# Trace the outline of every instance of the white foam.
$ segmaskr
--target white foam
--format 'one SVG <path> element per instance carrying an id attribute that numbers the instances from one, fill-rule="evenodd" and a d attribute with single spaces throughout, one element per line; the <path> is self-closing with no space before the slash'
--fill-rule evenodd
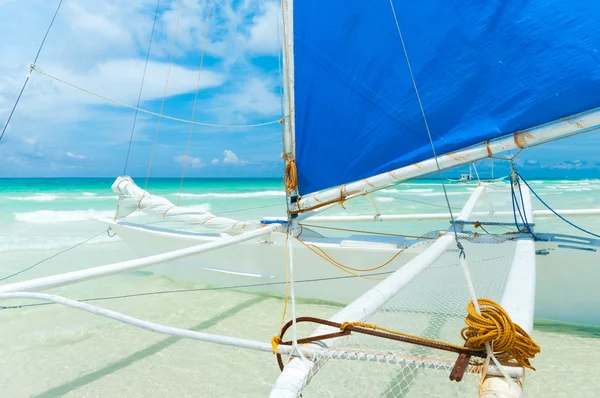
<path id="1" fill-rule="evenodd" d="M 417 196 L 421 196 L 430 197 L 439 196 L 443 196 L 445 195 L 444 192 L 433 192 L 431 193 L 422 193 Z M 449 196 L 465 195 L 469 195 L 472 193 L 470 192 L 447 192 L 448 197 Z"/>
<path id="2" fill-rule="evenodd" d="M 391 202 L 395 200 L 394 198 L 388 197 L 375 197 L 376 201 L 383 202 Z"/>
<path id="3" fill-rule="evenodd" d="M 258 192 L 251 192 L 229 193 L 205 193 L 201 194 L 187 193 L 181 193 L 181 198 L 241 198 L 264 197 L 281 197 L 285 196 L 285 192 L 281 191 L 262 191 Z M 179 193 L 171 194 L 178 197 Z"/>
<path id="4" fill-rule="evenodd" d="M 109 210 L 103 211 L 90 209 L 88 210 L 58 211 L 42 210 L 28 212 L 14 213 L 15 220 L 27 223 L 38 224 L 46 224 L 72 222 L 93 220 L 101 218 L 110 218 L 114 216 L 114 210 Z"/>
<path id="5" fill-rule="evenodd" d="M 83 196 L 92 197 L 92 196 L 96 196 L 96 193 L 90 192 L 83 192 L 83 194 L 82 192 Z"/>
<path id="6" fill-rule="evenodd" d="M 51 194 L 38 194 L 31 196 L 12 197 L 8 197 L 6 198 L 12 200 L 25 201 L 42 202 L 46 202 L 55 200 L 59 198 L 59 196 Z"/>
<path id="7" fill-rule="evenodd" d="M 84 193 L 82 194 L 85 196 L 80 196 L 74 197 L 74 199 L 81 200 L 99 200 L 114 199 L 118 199 L 118 195 L 108 195 L 96 196 L 96 194 L 90 195 L 89 196 Z"/>
<path id="8" fill-rule="evenodd" d="M 420 193 L 432 192 L 435 191 L 431 188 L 428 188 L 426 189 L 412 189 L 400 190 L 397 192 L 403 192 Z"/>

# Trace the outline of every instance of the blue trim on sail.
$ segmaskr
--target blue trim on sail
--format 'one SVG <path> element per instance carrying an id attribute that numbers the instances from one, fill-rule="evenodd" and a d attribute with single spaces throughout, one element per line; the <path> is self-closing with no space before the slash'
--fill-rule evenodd
<path id="1" fill-rule="evenodd" d="M 438 154 L 442 154 L 600 106 L 600 4 L 599 0 L 524 0 L 520 1 L 438 0 L 396 1 L 394 5 Z M 303 0 L 294 3 L 294 39 L 296 155 L 300 193 L 305 194 L 369 177 L 432 157 L 432 152 L 413 87 L 389 2 L 352 0 L 341 1 Z"/>

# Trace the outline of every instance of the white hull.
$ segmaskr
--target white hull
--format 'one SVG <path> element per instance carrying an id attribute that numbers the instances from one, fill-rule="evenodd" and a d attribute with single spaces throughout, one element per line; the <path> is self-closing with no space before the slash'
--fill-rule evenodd
<path id="1" fill-rule="evenodd" d="M 286 266 L 286 234 L 275 232 L 260 238 L 218 250 L 155 266 L 149 270 L 177 280 L 220 286 L 244 286 L 244 291 L 257 291 L 279 294 L 285 294 Z M 293 240 L 296 290 L 297 297 L 323 300 L 344 304 L 351 302 L 359 295 L 396 270 L 430 245 L 433 240 L 427 240 L 411 246 L 380 270 L 368 273 L 373 279 L 359 278 L 341 270 L 308 249 L 302 243 Z M 120 222 L 110 222 L 109 226 L 137 253 L 142 256 L 157 254 L 218 240 L 229 239 L 215 234 L 196 234 L 184 233 Z M 402 238 L 393 238 L 385 242 L 358 242 L 352 239 L 318 238 L 306 238 L 302 236 L 304 242 L 323 248 L 327 254 L 340 263 L 358 269 L 370 268 L 387 262 L 404 247 Z M 344 280 L 344 289 L 331 289 L 331 280 Z"/>
<path id="2" fill-rule="evenodd" d="M 576 323 L 600 324 L 600 314 L 596 309 L 596 303 L 600 302 L 600 290 L 596 288 L 600 278 L 599 257 L 600 241 L 547 234 L 536 234 L 545 241 L 536 242 L 537 281 L 535 311 L 536 317 Z M 152 271 L 178 280 L 220 286 L 244 286 L 244 290 L 250 290 L 278 294 L 285 293 L 285 234 L 276 232 L 263 237 L 223 249 L 152 267 Z M 406 241 L 399 237 L 389 237 L 361 235 L 344 238 L 326 238 L 315 236 L 302 236 L 303 241 L 320 248 L 339 263 L 356 268 L 368 268 L 388 262 L 403 246 L 412 245 L 382 269 L 365 274 L 375 278 L 383 278 L 405 264 L 431 245 L 432 240 Z M 298 241 L 293 241 L 296 289 L 298 297 L 348 304 L 377 283 L 380 279 L 369 279 L 357 277 L 341 270 L 309 250 Z M 141 256 L 157 254 L 218 240 L 229 239 L 215 234 L 194 234 L 120 222 L 108 222 L 109 226 Z"/>

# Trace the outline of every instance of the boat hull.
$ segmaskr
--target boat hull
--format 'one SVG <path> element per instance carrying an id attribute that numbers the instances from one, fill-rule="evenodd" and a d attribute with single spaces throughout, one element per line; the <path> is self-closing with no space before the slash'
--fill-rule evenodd
<path id="1" fill-rule="evenodd" d="M 537 278 L 535 312 L 536 317 L 568 322 L 591 324 L 600 324 L 600 312 L 596 308 L 600 298 L 600 289 L 596 288 L 600 280 L 600 269 L 597 265 L 599 259 L 600 241 L 555 234 L 536 234 L 542 241 L 536 241 L 536 258 Z M 285 293 L 286 269 L 286 234 L 276 232 L 226 248 L 151 267 L 152 272 L 180 281 L 243 289 L 280 295 Z M 292 243 L 294 254 L 294 273 L 297 297 L 320 300 L 347 305 L 388 275 L 401 267 L 430 246 L 433 240 L 425 240 L 403 243 L 411 245 L 381 269 L 360 274 L 368 277 L 358 277 L 357 272 L 340 269 L 312 251 L 295 239 Z M 317 251 L 322 250 L 338 263 L 357 269 L 365 269 L 386 263 L 405 247 L 400 239 L 396 241 L 381 237 L 373 238 L 352 236 L 344 239 L 314 237 L 302 239 Z M 185 233 L 139 225 L 110 221 L 109 226 L 114 231 L 141 256 L 157 254 L 227 238 L 217 235 Z"/>
<path id="2" fill-rule="evenodd" d="M 316 250 L 322 250 L 339 264 L 358 269 L 372 268 L 374 264 L 388 264 L 378 270 L 366 273 L 349 270 L 344 271 L 310 250 L 297 240 L 292 241 L 294 261 L 294 277 L 297 284 L 296 291 L 298 297 L 346 304 L 409 261 L 431 244 L 432 240 L 423 241 L 406 248 L 393 242 L 360 242 L 350 239 L 316 239 L 304 241 Z M 275 232 L 254 240 L 241 243 L 225 248 L 154 266 L 148 269 L 155 273 L 166 275 L 170 278 L 179 281 L 229 287 L 275 294 L 285 294 L 286 270 L 286 234 Z M 217 235 L 182 233 L 126 223 L 109 222 L 109 227 L 115 232 L 140 256 L 157 254 L 228 238 Z M 343 289 L 332 289 L 332 281 L 343 281 Z M 405 249 L 401 254 L 397 255 L 401 249 Z M 358 273 L 367 277 L 357 277 Z"/>

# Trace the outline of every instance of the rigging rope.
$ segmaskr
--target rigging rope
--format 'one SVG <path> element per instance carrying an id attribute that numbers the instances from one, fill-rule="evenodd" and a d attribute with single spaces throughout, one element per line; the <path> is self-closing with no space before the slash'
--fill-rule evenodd
<path id="1" fill-rule="evenodd" d="M 516 228 L 518 232 L 521 232 L 516 216 L 517 212 L 527 232 L 531 234 L 534 239 L 537 239 L 534 233 L 532 228 L 527 219 L 527 215 L 525 212 L 525 208 L 524 201 L 517 174 L 513 164 L 512 163 L 511 180 L 510 184 L 511 188 L 511 192 L 513 211 L 513 215 Z M 517 199 L 514 187 L 515 185 L 518 187 L 519 191 L 521 206 L 519 204 L 519 200 Z M 520 210 L 522 206 L 523 211 Z"/>
<path id="2" fill-rule="evenodd" d="M 162 115 L 164 108 L 171 69 L 173 61 L 173 57 L 176 44 L 177 40 L 177 36 L 183 4 L 183 0 L 180 0 L 179 7 L 172 46 L 171 49 L 168 68 L 163 93 L 161 105 L 159 115 Z M 151 170 L 153 160 L 158 137 L 160 128 L 161 118 L 162 117 L 158 117 L 157 125 L 152 147 L 144 188 L 144 193 L 146 192 Z M 138 206 L 139 207 L 144 196 L 143 195 Z"/>
<path id="3" fill-rule="evenodd" d="M 107 97 L 71 83 L 45 72 L 32 65 L 31 70 L 49 78 L 78 90 L 106 101 L 120 106 L 139 111 L 140 112 L 163 119 L 186 123 L 186 124 L 193 123 L 193 124 L 208 127 L 213 127 L 229 129 L 238 129 L 260 127 L 274 124 L 281 123 L 282 119 L 281 118 L 263 123 L 239 125 L 234 125 L 220 124 L 192 121 L 162 114 L 154 112 L 127 104 Z M 284 119 L 288 117 L 285 115 Z"/>
<path id="4" fill-rule="evenodd" d="M 0 142 L 4 136 L 6 131 L 20 100 L 23 93 L 31 76 L 31 70 L 33 70 L 36 63 L 54 22 L 64 0 L 60 0 L 55 12 L 41 43 L 39 47 L 33 62 L 30 66 L 30 70 L 26 78 L 18 96 L 15 102 L 7 120 L 0 135 Z"/>
<path id="5" fill-rule="evenodd" d="M 366 279 L 373 280 L 381 280 L 384 278 L 374 278 L 358 274 L 364 272 L 371 272 L 382 268 L 388 265 L 402 253 L 407 247 L 402 248 L 389 259 L 389 260 L 378 266 L 372 267 L 373 268 L 361 269 L 352 267 L 342 264 L 335 260 L 330 256 L 321 248 L 317 246 L 309 244 L 297 238 L 296 239 L 315 254 L 336 267 L 341 270 L 354 276 Z"/>
<path id="6" fill-rule="evenodd" d="M 298 339 L 298 344 L 306 344 L 349 335 L 353 332 L 364 334 L 456 353 L 471 356 L 485 357 L 486 344 L 493 343 L 495 354 L 507 361 L 514 360 L 520 366 L 535 370 L 528 361 L 540 352 L 540 348 L 532 339 L 527 332 L 513 322 L 507 312 L 497 303 L 488 299 L 482 298 L 477 300 L 482 309 L 480 314 L 476 311 L 473 302 L 469 302 L 467 306 L 466 327 L 461 330 L 461 335 L 465 341 L 465 345 L 461 346 L 441 340 L 429 338 L 393 330 L 373 324 L 358 322 L 346 322 L 340 323 L 313 317 L 300 317 L 295 320 L 299 323 L 304 322 L 311 322 L 336 328 L 340 331 Z M 280 334 L 272 338 L 271 342 L 274 354 L 279 344 L 290 345 L 290 341 L 283 341 L 286 332 L 291 325 L 291 320 L 281 330 Z M 283 370 L 283 363 L 278 353 L 277 358 L 281 370 Z"/>
<path id="7" fill-rule="evenodd" d="M 179 206 L 180 202 L 186 168 L 191 142 L 191 138 L 194 124 L 193 123 L 195 117 L 198 95 L 200 87 L 200 82 L 202 71 L 209 26 L 210 17 L 212 5 L 212 0 L 210 0 L 208 6 L 207 14 L 205 21 L 205 30 L 203 42 L 201 49 L 200 65 L 198 73 L 196 89 L 195 94 L 192 111 L 190 126 L 186 148 L 185 156 L 184 157 L 182 174 L 179 191 L 178 195 L 177 206 Z"/>
<path id="8" fill-rule="evenodd" d="M 336 230 L 340 231 L 353 232 L 385 236 L 390 236 L 410 238 L 419 239 L 434 240 L 438 237 L 431 237 L 411 235 L 401 234 L 385 233 L 381 232 L 353 229 L 335 227 L 331 227 L 311 224 L 310 224 L 302 223 L 299 225 L 306 227 L 321 229 Z"/>
<path id="9" fill-rule="evenodd" d="M 67 248 L 39 261 L 36 263 L 30 266 L 12 274 L 4 277 L 0 279 L 0 282 L 6 280 L 30 270 L 39 265 L 43 263 L 75 248 L 84 244 L 105 233 L 109 230 L 104 231 L 103 231 L 85 240 Z"/>
<path id="10" fill-rule="evenodd" d="M 424 121 L 431 146 L 438 173 L 439 173 L 446 201 L 450 215 L 457 247 L 460 252 L 459 256 L 465 278 L 469 287 L 469 291 L 475 310 L 478 314 L 483 316 L 478 305 L 478 301 L 469 272 L 464 249 L 458 238 L 457 229 L 451 207 L 446 188 L 443 180 L 443 176 L 436 153 L 434 144 L 422 103 L 415 80 L 406 48 L 402 35 L 399 23 L 394 9 L 393 0 L 389 0 L 395 22 L 402 46 L 415 92 Z M 512 385 L 514 382 L 507 373 L 495 356 L 492 350 L 490 342 L 486 341 L 484 344 L 488 355 L 484 368 L 486 370 L 490 359 L 496 364 L 508 383 Z"/>
<path id="11" fill-rule="evenodd" d="M 411 79 L 426 129 L 430 143 L 437 170 L 439 175 L 448 209 L 449 211 L 452 224 L 454 231 L 455 240 L 458 248 L 464 256 L 464 250 L 459 240 L 454 217 L 445 184 L 442 171 L 439 163 L 431 133 L 420 95 L 416 83 L 405 44 L 392 0 L 389 0 L 392 12 L 399 36 L 402 46 Z"/>
<path id="12" fill-rule="evenodd" d="M 215 287 L 188 289 L 179 289 L 159 291 L 129 294 L 113 296 L 96 297 L 81 299 L 76 300 L 82 302 L 91 301 L 99 301 L 117 299 L 138 297 L 156 295 L 178 293 L 187 293 L 207 291 L 211 291 L 228 290 L 250 288 L 286 285 L 285 281 L 280 282 L 269 282 L 244 285 L 235 285 Z M 311 279 L 299 280 L 294 283 L 311 283 L 354 278 L 354 276 L 339 276 L 335 277 L 319 278 Z M 11 306 L 0 306 L 0 310 L 4 310 L 15 309 L 48 305 L 52 305 L 56 303 L 36 303 L 32 304 L 28 304 Z M 372 275 L 385 275 L 390 274 L 390 272 L 373 273 Z"/>
<path id="13" fill-rule="evenodd" d="M 126 175 L 127 167 L 131 149 L 138 114 L 147 70 L 152 42 L 154 37 L 156 22 L 158 14 L 160 4 L 160 0 L 157 0 L 156 8 L 154 16 L 150 39 L 147 51 L 141 83 L 136 106 L 130 138 L 124 168 L 123 175 Z"/>
<path id="14" fill-rule="evenodd" d="M 597 238 L 600 238 L 600 235 L 591 232 L 583 228 L 578 226 L 565 218 L 559 214 L 553 209 L 544 201 L 541 198 L 531 187 L 523 177 L 516 171 L 517 176 L 521 179 L 539 201 L 549 210 L 563 221 L 575 228 L 581 231 Z"/>

